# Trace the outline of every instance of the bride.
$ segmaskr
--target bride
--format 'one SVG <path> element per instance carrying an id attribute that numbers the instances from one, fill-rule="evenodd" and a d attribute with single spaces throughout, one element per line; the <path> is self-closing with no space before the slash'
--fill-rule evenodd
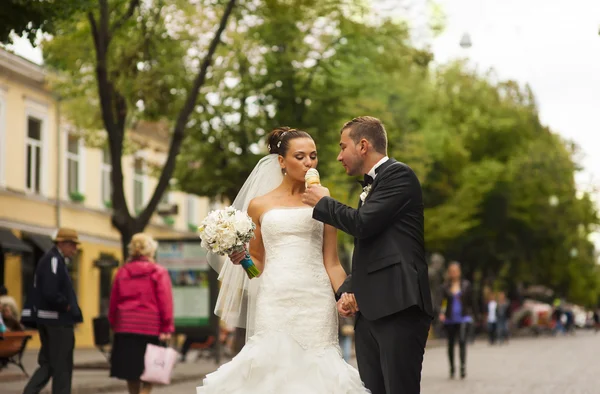
<path id="1" fill-rule="evenodd" d="M 237 209 L 246 210 L 256 225 L 255 238 L 250 243 L 249 252 L 254 263 L 262 273 L 260 277 L 250 280 L 238 264 L 242 257 L 238 254 L 230 256 L 221 267 L 211 258 L 211 265 L 220 271 L 221 289 L 215 312 L 227 323 L 246 328 L 248 339 L 246 344 L 237 356 L 204 379 L 203 386 L 197 388 L 197 394 L 362 394 L 367 393 L 356 370 L 342 359 L 338 339 L 338 320 L 334 292 L 343 282 L 346 276 L 337 256 L 337 234 L 334 228 L 312 219 L 312 208 L 302 204 L 301 198 L 305 188 L 304 176 L 308 169 L 316 167 L 318 161 L 315 143 L 307 132 L 283 127 L 274 130 L 268 137 L 269 155 L 261 159 L 247 180 L 233 204 Z"/>

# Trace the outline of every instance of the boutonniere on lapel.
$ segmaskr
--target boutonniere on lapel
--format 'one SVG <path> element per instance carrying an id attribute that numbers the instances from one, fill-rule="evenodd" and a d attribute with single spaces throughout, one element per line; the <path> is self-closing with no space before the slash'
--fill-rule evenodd
<path id="1" fill-rule="evenodd" d="M 360 196 L 361 201 L 364 203 L 367 197 L 371 190 L 372 186 L 372 184 L 369 184 L 363 187 L 363 191 Z"/>

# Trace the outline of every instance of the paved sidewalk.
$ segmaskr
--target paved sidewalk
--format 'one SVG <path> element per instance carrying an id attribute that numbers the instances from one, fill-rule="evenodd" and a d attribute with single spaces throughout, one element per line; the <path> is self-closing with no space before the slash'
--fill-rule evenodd
<path id="1" fill-rule="evenodd" d="M 73 394 L 103 393 L 112 392 L 125 392 L 125 382 L 109 377 L 108 363 L 102 354 L 97 349 L 78 349 L 75 353 L 75 369 L 73 375 Z M 194 362 L 194 356 L 191 351 L 187 362 L 177 364 L 173 373 L 172 384 L 195 382 L 197 386 L 201 385 L 202 380 L 205 375 L 213 371 L 218 367 L 213 360 L 202 359 Z M 28 380 L 18 367 L 12 365 L 0 371 L 0 385 L 2 394 L 21 394 Z M 31 376 L 37 367 L 37 350 L 30 350 L 25 353 L 23 361 L 26 370 Z M 42 393 L 51 394 L 51 381 Z M 93 365 L 95 369 L 88 369 Z"/>
<path id="2" fill-rule="evenodd" d="M 73 375 L 72 394 L 113 393 L 126 393 L 125 382 L 109 377 L 108 363 L 102 354 L 96 349 L 77 349 L 75 353 L 75 369 Z M 173 375 L 171 385 L 157 390 L 161 392 L 170 392 L 169 388 L 178 385 L 193 387 L 200 386 L 205 375 L 215 370 L 219 367 L 213 360 L 203 359 L 195 361 L 195 352 L 190 351 L 187 363 L 177 363 Z M 0 371 L 0 380 L 1 394 L 22 394 L 28 379 L 16 366 L 12 365 Z M 25 353 L 23 361 L 26 370 L 31 376 L 37 368 L 37 350 L 30 350 Z M 428 348 L 438 347 L 443 342 L 432 338 L 428 343 Z M 51 381 L 42 393 L 51 394 Z M 221 363 L 228 362 L 224 358 Z M 92 365 L 95 369 L 89 369 Z"/>

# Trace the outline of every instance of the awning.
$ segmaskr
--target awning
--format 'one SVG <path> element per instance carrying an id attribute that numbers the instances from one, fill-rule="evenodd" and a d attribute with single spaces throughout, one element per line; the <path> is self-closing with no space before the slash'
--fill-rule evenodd
<path id="1" fill-rule="evenodd" d="M 35 247 L 39 249 L 44 253 L 48 252 L 48 251 L 54 247 L 54 243 L 49 236 L 32 233 L 27 233 L 23 232 L 23 238 L 31 243 Z"/>
<path id="2" fill-rule="evenodd" d="M 34 252 L 32 248 L 24 242 L 18 238 L 8 229 L 0 228 L 0 247 L 3 251 L 7 251 L 21 253 L 29 253 Z"/>

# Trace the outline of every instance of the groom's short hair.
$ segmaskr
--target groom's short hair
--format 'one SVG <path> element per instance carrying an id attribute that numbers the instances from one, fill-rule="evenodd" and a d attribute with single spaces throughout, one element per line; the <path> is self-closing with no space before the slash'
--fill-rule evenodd
<path id="1" fill-rule="evenodd" d="M 370 142 L 370 143 L 377 152 L 383 154 L 387 154 L 387 134 L 383 124 L 379 119 L 369 116 L 360 116 L 345 123 L 341 130 L 342 133 L 345 129 L 350 129 L 349 137 L 357 144 L 363 138 Z"/>

